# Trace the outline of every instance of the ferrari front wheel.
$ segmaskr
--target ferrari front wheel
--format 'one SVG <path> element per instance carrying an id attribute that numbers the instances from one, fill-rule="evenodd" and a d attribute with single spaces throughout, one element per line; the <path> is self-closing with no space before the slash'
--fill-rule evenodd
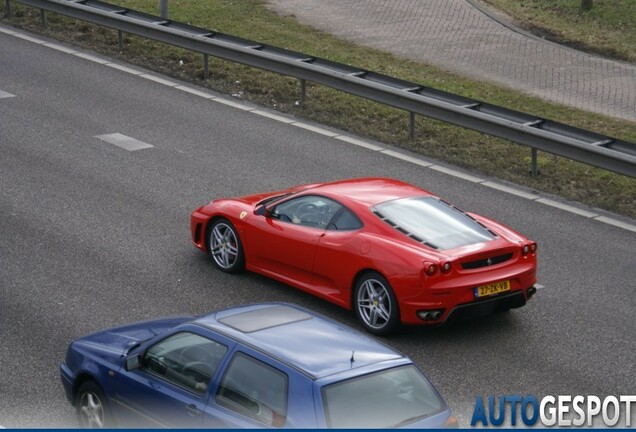
<path id="1" fill-rule="evenodd" d="M 359 279 L 356 284 L 354 294 L 354 308 L 357 316 L 367 331 L 377 335 L 385 335 L 391 333 L 398 327 L 400 320 L 399 309 L 396 298 L 388 282 L 384 277 L 374 272 L 366 274 Z"/>
<path id="2" fill-rule="evenodd" d="M 217 268 L 225 272 L 232 273 L 242 270 L 244 267 L 244 254 L 240 238 L 235 228 L 231 222 L 226 219 L 217 219 L 212 225 L 209 231 L 209 239 L 208 243 L 210 253 Z"/>

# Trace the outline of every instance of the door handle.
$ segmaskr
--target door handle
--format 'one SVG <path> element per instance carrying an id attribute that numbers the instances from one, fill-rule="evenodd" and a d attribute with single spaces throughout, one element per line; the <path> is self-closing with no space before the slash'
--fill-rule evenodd
<path id="1" fill-rule="evenodd" d="M 185 408 L 187 412 L 190 416 L 196 416 L 200 415 L 202 411 L 197 408 L 194 404 L 189 404 L 191 405 L 187 405 Z"/>

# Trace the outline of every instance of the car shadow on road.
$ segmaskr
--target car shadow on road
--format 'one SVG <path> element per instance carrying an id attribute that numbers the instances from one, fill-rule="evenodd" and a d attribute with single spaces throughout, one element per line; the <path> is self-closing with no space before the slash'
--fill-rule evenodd
<path id="1" fill-rule="evenodd" d="M 193 256 L 193 268 L 198 269 L 197 274 L 206 279 L 206 292 L 214 294 L 208 290 L 219 290 L 218 295 L 214 295 L 216 310 L 243 304 L 274 302 L 286 302 L 296 304 L 333 319 L 364 333 L 366 332 L 356 319 L 354 312 L 293 287 L 265 276 L 245 271 L 235 274 L 227 274 L 216 269 L 210 257 L 203 254 L 198 253 Z M 477 318 L 457 321 L 439 326 L 402 326 L 396 333 L 386 336 L 373 336 L 387 343 L 425 342 L 433 344 L 440 342 L 450 344 L 463 342 L 488 335 L 489 338 L 505 337 L 522 329 L 523 323 L 517 314 L 522 313 L 522 309 L 488 315 Z"/>

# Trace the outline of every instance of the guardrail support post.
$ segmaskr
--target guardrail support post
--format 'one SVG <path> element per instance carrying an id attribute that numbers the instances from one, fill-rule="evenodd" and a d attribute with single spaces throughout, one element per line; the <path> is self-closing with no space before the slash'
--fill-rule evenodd
<path id="1" fill-rule="evenodd" d="M 203 58 L 204 74 L 204 80 L 208 80 L 209 78 L 209 55 L 207 54 L 203 54 Z"/>
<path id="2" fill-rule="evenodd" d="M 124 50 L 123 49 L 123 34 L 121 30 L 118 30 L 118 46 L 120 51 Z"/>
<path id="3" fill-rule="evenodd" d="M 412 141 L 414 140 L 415 130 L 415 113 L 413 112 L 409 112 L 409 140 Z"/>
<path id="4" fill-rule="evenodd" d="M 537 149 L 535 148 L 531 148 L 531 165 L 532 163 L 531 173 L 532 177 L 536 177 L 538 176 L 537 157 Z"/>
<path id="5" fill-rule="evenodd" d="M 6 4 L 5 13 L 5 17 L 7 18 L 11 18 L 11 13 L 10 0 L 5 0 L 5 6 Z"/>
<path id="6" fill-rule="evenodd" d="M 44 9 L 40 9 L 40 16 L 41 28 L 47 27 L 46 26 L 46 18 Z"/>
<path id="7" fill-rule="evenodd" d="M 161 18 L 166 19 L 168 18 L 168 0 L 160 0 L 160 14 Z"/>
<path id="8" fill-rule="evenodd" d="M 304 104 L 304 103 L 306 99 L 306 80 L 304 79 L 300 79 L 300 104 Z"/>

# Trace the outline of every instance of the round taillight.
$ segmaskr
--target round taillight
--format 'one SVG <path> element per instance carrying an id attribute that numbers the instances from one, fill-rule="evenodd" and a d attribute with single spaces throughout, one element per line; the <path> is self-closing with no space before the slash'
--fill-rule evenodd
<path id="1" fill-rule="evenodd" d="M 522 249 L 522 254 L 523 256 L 527 256 L 530 253 L 535 253 L 537 249 L 537 244 L 535 243 L 531 243 L 527 245 L 524 245 Z"/>
<path id="2" fill-rule="evenodd" d="M 447 273 L 451 270 L 451 266 L 450 262 L 445 262 L 441 268 L 442 273 Z"/>
<path id="3" fill-rule="evenodd" d="M 425 273 L 429 276 L 433 276 L 437 271 L 437 267 L 436 265 L 432 263 L 427 262 L 425 263 L 424 264 L 424 269 Z"/>

